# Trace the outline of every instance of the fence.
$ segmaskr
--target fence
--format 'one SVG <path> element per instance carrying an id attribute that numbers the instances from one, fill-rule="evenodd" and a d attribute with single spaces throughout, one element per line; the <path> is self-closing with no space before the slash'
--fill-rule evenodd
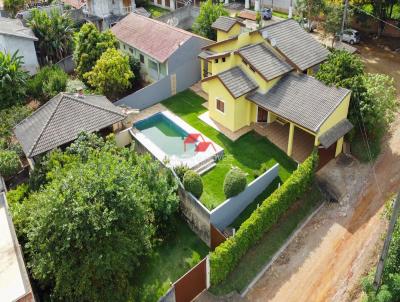
<path id="1" fill-rule="evenodd" d="M 209 268 L 209 260 L 207 256 L 195 266 L 192 268 L 183 276 L 174 283 L 169 290 L 163 297 L 158 300 L 158 302 L 188 302 L 192 301 L 201 293 L 208 288 L 210 283 L 209 280 L 210 269 Z"/>
<path id="2" fill-rule="evenodd" d="M 124 105 L 132 108 L 141 110 L 151 106 L 158 103 L 167 98 L 171 96 L 171 76 L 169 75 L 162 79 L 147 86 L 123 98 L 115 103 L 115 105 Z"/>
<path id="3" fill-rule="evenodd" d="M 212 224 L 210 224 L 210 239 L 211 243 L 210 245 L 212 250 L 213 250 L 227 239 L 223 233 L 217 228 Z"/>
<path id="4" fill-rule="evenodd" d="M 178 21 L 177 27 L 186 30 L 191 28 L 194 21 L 198 16 L 199 14 L 199 8 L 192 5 L 186 5 L 188 6 L 181 7 L 171 12 L 161 16 L 156 19 L 158 20 L 167 23 L 169 20 Z"/>

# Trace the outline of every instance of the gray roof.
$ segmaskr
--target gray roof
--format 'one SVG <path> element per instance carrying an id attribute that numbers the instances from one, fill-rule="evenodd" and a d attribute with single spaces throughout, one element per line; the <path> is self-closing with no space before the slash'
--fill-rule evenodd
<path id="1" fill-rule="evenodd" d="M 228 90 L 235 99 L 257 88 L 259 86 L 254 82 L 238 67 L 233 68 L 218 74 L 217 76 Z"/>
<path id="2" fill-rule="evenodd" d="M 203 50 L 198 56 L 199 58 L 209 60 L 215 58 L 217 58 L 225 56 L 229 56 L 230 54 L 230 52 L 229 51 L 221 52 L 219 53 L 208 50 Z"/>
<path id="3" fill-rule="evenodd" d="M 17 19 L 13 19 L 2 17 L 0 17 L 0 34 L 19 37 L 22 38 L 30 39 L 36 41 L 38 40 L 35 36 L 30 28 L 26 27 L 23 25 L 21 20 Z"/>
<path id="4" fill-rule="evenodd" d="M 214 29 L 220 30 L 226 32 L 227 32 L 237 23 L 241 25 L 241 26 L 245 26 L 242 22 L 234 18 L 229 17 L 225 16 L 221 16 L 210 26 Z"/>
<path id="5" fill-rule="evenodd" d="M 319 128 L 334 111 L 350 91 L 343 88 L 329 87 L 312 77 L 302 74 L 298 74 L 293 72 L 280 79 L 276 85 L 269 90 L 265 95 L 258 92 L 253 93 L 247 96 L 248 99 L 270 111 L 286 119 L 304 127 L 314 132 L 318 132 Z"/>
<path id="6" fill-rule="evenodd" d="M 342 137 L 350 131 L 353 127 L 352 123 L 347 119 L 344 119 L 338 123 L 327 131 L 322 135 L 319 138 L 320 143 L 326 148 L 328 148 L 340 138 Z"/>
<path id="7" fill-rule="evenodd" d="M 330 52 L 308 33 L 293 19 L 290 19 L 275 23 L 260 29 L 260 31 L 270 42 L 273 39 L 276 43 L 275 47 L 301 70 L 305 70 L 322 62 L 327 59 Z"/>
<path id="8" fill-rule="evenodd" d="M 125 115 L 121 108 L 114 106 L 105 96 L 89 95 L 82 97 L 72 94 L 60 93 L 20 123 L 14 128 L 14 132 L 21 145 L 23 150 L 27 157 L 31 157 L 45 152 L 72 141 L 77 138 L 78 134 L 83 131 L 91 132 L 100 130 L 124 119 Z"/>
<path id="9" fill-rule="evenodd" d="M 269 49 L 262 43 L 254 45 L 247 46 L 239 50 L 238 53 L 258 72 L 267 80 L 270 80 L 287 73 L 294 69 L 293 67 L 286 62 L 281 59 L 277 56 Z"/>

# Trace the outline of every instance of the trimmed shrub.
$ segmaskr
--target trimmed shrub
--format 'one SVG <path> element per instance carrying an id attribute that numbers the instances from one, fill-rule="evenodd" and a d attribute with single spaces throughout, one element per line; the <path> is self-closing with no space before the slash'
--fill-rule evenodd
<path id="1" fill-rule="evenodd" d="M 246 175 L 240 168 L 236 167 L 232 167 L 230 171 L 226 174 L 225 179 L 223 185 L 224 195 L 225 193 L 226 198 L 229 198 L 237 195 L 243 191 L 246 187 L 247 183 Z"/>
<path id="2" fill-rule="evenodd" d="M 203 183 L 201 178 L 199 174 L 192 170 L 188 170 L 184 175 L 183 180 L 184 189 L 193 194 L 196 198 L 200 198 L 202 194 L 203 190 Z"/>
<path id="3" fill-rule="evenodd" d="M 177 166 L 173 168 L 180 181 L 182 182 L 185 174 L 188 170 L 191 170 L 187 167 L 189 166 L 184 165 L 180 165 L 178 166 Z"/>
<path id="4" fill-rule="evenodd" d="M 312 183 L 314 178 L 315 171 L 318 161 L 318 154 L 314 151 L 283 184 L 283 185 L 272 193 L 251 215 L 241 226 L 235 235 L 229 238 L 212 252 L 210 257 L 211 273 L 211 284 L 215 286 L 226 278 L 231 271 L 235 268 L 240 260 L 248 250 L 261 238 L 264 233 L 270 229 L 298 198 L 302 196 Z"/>
<path id="5" fill-rule="evenodd" d="M 4 150 L 0 150 L 0 175 L 4 177 L 4 178 L 8 178 L 12 176 L 18 172 L 20 168 L 20 164 L 18 154 L 14 151 Z"/>

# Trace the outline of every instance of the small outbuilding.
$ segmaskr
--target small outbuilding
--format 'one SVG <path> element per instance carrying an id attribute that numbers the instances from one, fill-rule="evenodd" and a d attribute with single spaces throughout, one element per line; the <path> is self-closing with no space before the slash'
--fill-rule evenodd
<path id="1" fill-rule="evenodd" d="M 36 156 L 44 153 L 58 147 L 63 146 L 75 140 L 82 131 L 92 133 L 107 128 L 125 119 L 126 115 L 121 108 L 114 105 L 104 96 L 60 93 L 36 111 L 31 115 L 15 126 L 14 132 L 21 145 L 26 157 L 31 160 Z"/>

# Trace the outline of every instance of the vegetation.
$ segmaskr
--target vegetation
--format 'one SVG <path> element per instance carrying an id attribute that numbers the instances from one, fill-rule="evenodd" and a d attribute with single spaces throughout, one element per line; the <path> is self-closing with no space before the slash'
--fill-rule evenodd
<path id="1" fill-rule="evenodd" d="M 25 84 L 28 78 L 28 73 L 22 69 L 23 62 L 23 58 L 16 52 L 13 54 L 5 53 L 0 51 L 0 93 L 1 97 L 0 102 L 0 109 L 8 107 L 14 104 L 18 104 L 22 102 L 25 96 L 26 92 Z"/>
<path id="2" fill-rule="evenodd" d="M 147 156 L 140 156 L 132 150 L 117 148 L 112 138 L 105 142 L 94 135 L 82 134 L 77 141 L 63 152 L 56 150 L 45 157 L 32 176 L 39 185 L 34 186 L 30 185 L 30 195 L 21 203 L 14 204 L 11 208 L 18 233 L 24 243 L 28 265 L 34 278 L 51 290 L 52 297 L 61 300 L 98 301 L 125 301 L 133 295 L 131 281 L 143 261 L 151 254 L 159 241 L 167 235 L 170 223 L 178 208 L 175 180 L 169 171 L 160 168 L 160 164 Z"/>
<path id="3" fill-rule="evenodd" d="M 39 58 L 43 65 L 50 62 L 55 63 L 69 55 L 72 51 L 73 35 L 74 31 L 73 22 L 67 13 L 61 14 L 56 8 L 49 13 L 44 10 L 32 9 L 31 16 L 28 21 L 28 25 L 32 30 L 38 39 L 36 43 L 37 49 L 40 57 Z"/>
<path id="4" fill-rule="evenodd" d="M 74 42 L 75 46 L 73 55 L 76 66 L 76 71 L 80 79 L 84 80 L 84 74 L 92 70 L 95 65 L 97 61 L 106 50 L 110 48 L 116 48 L 118 43 L 113 34 L 109 31 L 99 32 L 95 25 L 91 23 L 85 23 L 81 28 L 79 32 L 75 34 L 74 38 Z"/>
<path id="5" fill-rule="evenodd" d="M 196 198 L 200 198 L 203 192 L 203 183 L 201 178 L 199 174 L 192 170 L 188 170 L 184 175 L 183 179 L 183 183 L 185 190 L 193 194 Z"/>
<path id="6" fill-rule="evenodd" d="M 156 247 L 152 253 L 143 264 L 139 273 L 137 273 L 134 279 L 134 283 L 138 285 L 136 288 L 133 301 L 148 302 L 158 301 L 161 296 L 165 294 L 172 284 L 185 274 L 190 268 L 194 266 L 208 254 L 208 248 L 201 240 L 198 236 L 191 231 L 184 219 L 177 217 L 172 225 L 171 236 L 163 240 L 160 245 Z"/>
<path id="7" fill-rule="evenodd" d="M 129 55 L 129 62 L 130 70 L 132 71 L 133 75 L 133 76 L 131 79 L 131 83 L 132 87 L 134 87 L 140 82 L 141 76 L 140 74 L 141 66 L 140 60 L 134 57 L 133 55 Z"/>
<path id="8" fill-rule="evenodd" d="M 7 179 L 17 173 L 21 166 L 19 161 L 19 157 L 15 151 L 7 150 L 1 150 L 0 148 L 0 175 Z"/>
<path id="9" fill-rule="evenodd" d="M 9 12 L 12 17 L 16 17 L 15 16 L 18 12 L 24 8 L 26 1 L 24 0 L 4 0 L 4 9 L 8 12 Z"/>
<path id="10" fill-rule="evenodd" d="M 278 221 L 274 226 L 261 237 L 246 253 L 241 259 L 239 263 L 236 267 L 227 277 L 227 278 L 216 286 L 211 287 L 210 291 L 216 295 L 227 295 L 233 291 L 242 292 L 255 277 L 280 249 L 297 228 L 312 212 L 320 203 L 322 199 L 321 193 L 316 186 L 313 186 L 304 193 Z M 271 184 L 272 186 L 266 189 L 267 192 L 261 194 L 254 203 L 254 207 L 248 211 L 248 217 L 257 208 L 257 204 L 261 204 L 263 200 L 273 192 L 277 186 L 277 182 Z M 241 224 L 239 221 L 234 223 L 239 228 Z"/>
<path id="11" fill-rule="evenodd" d="M 243 191 L 246 187 L 247 183 L 246 175 L 240 168 L 233 166 L 230 171 L 226 174 L 223 185 L 224 195 L 225 193 L 226 198 L 229 198 L 237 195 Z"/>
<path id="12" fill-rule="evenodd" d="M 42 102 L 42 103 L 47 101 L 59 93 L 65 91 L 67 86 L 68 76 L 61 68 L 56 65 L 51 66 L 46 66 L 40 69 L 38 73 L 30 79 L 28 81 L 27 85 L 30 96 Z"/>
<path id="13" fill-rule="evenodd" d="M 178 166 L 174 167 L 174 171 L 177 176 L 182 183 L 183 179 L 183 178 L 185 174 L 188 170 L 191 170 L 187 167 L 189 166 L 183 165 Z"/>
<path id="14" fill-rule="evenodd" d="M 103 94 L 112 99 L 114 99 L 123 93 L 128 88 L 131 86 L 131 80 L 133 77 L 129 62 L 129 56 L 114 48 L 108 48 L 97 61 L 92 70 L 84 74 L 83 77 L 91 87 L 93 87 L 98 94 Z"/>
<path id="15" fill-rule="evenodd" d="M 374 289 L 373 285 L 375 270 L 371 271 L 369 275 L 362 280 L 362 285 L 365 296 L 364 301 L 369 302 L 397 302 L 400 296 L 400 216 L 397 220 L 390 245 L 388 255 L 385 261 L 381 285 L 377 291 Z M 390 205 L 395 201 L 392 199 Z M 390 219 L 388 214 L 388 220 Z"/>
<path id="16" fill-rule="evenodd" d="M 310 22 L 312 21 L 316 21 L 317 19 L 324 10 L 325 6 L 325 1 L 323 0 L 298 0 L 296 3 L 296 11 L 300 18 L 307 18 Z"/>
<path id="17" fill-rule="evenodd" d="M 228 16 L 228 12 L 224 8 L 222 3 L 213 4 L 212 0 L 208 0 L 202 3 L 200 8 L 200 12 L 193 25 L 193 31 L 198 34 L 212 40 L 216 40 L 217 35 L 215 30 L 211 28 L 212 23 L 216 21 L 220 16 Z"/>
<path id="18" fill-rule="evenodd" d="M 211 283 L 214 286 L 225 280 L 238 264 L 241 259 L 246 253 L 263 235 L 267 231 L 271 229 L 278 220 L 291 206 L 300 197 L 308 190 L 313 181 L 318 159 L 317 153 L 314 151 L 293 173 L 286 182 L 266 199 L 257 210 L 253 212 L 249 218 L 244 222 L 234 236 L 229 238 L 212 252 L 210 257 Z"/>
<path id="19" fill-rule="evenodd" d="M 201 197 L 201 201 L 208 209 L 213 209 L 226 199 L 224 194 L 222 181 L 232 166 L 236 166 L 243 170 L 247 175 L 247 182 L 254 180 L 253 171 L 261 168 L 262 165 L 267 168 L 271 168 L 275 163 L 280 163 L 279 174 L 282 181 L 286 181 L 297 165 L 281 150 L 265 138 L 253 132 L 244 135 L 234 142 L 213 128 L 204 123 L 198 116 L 208 110 L 202 104 L 206 101 L 193 92 L 189 90 L 180 93 L 164 101 L 163 105 L 176 114 L 192 126 L 224 149 L 224 156 L 221 160 L 217 162 L 216 166 L 202 176 L 204 187 L 204 191 Z"/>
<path id="20" fill-rule="evenodd" d="M 146 4 L 142 6 L 150 13 L 152 18 L 158 18 L 170 12 L 168 9 L 166 9 L 150 4 L 146 3 Z M 137 6 L 139 6 L 138 4 Z"/>
<path id="21" fill-rule="evenodd" d="M 352 90 L 349 112 L 349 118 L 355 127 L 355 129 L 350 139 L 356 142 L 365 141 L 369 145 L 362 147 L 358 146 L 353 149 L 362 151 L 361 153 L 367 154 L 370 161 L 375 158 L 377 154 L 372 153 L 371 150 L 379 150 L 380 141 L 387 128 L 392 121 L 399 107 L 396 97 L 393 79 L 385 75 L 373 74 L 364 74 L 364 66 L 360 58 L 345 51 L 333 51 L 325 63 L 321 65 L 316 77 L 327 85 L 333 85 L 346 88 Z"/>
<path id="22" fill-rule="evenodd" d="M 324 35 L 326 36 L 330 36 L 331 38 L 331 46 L 333 49 L 335 38 L 336 40 L 336 36 L 341 30 L 342 21 L 343 15 L 343 10 L 342 6 L 337 5 L 334 3 L 330 3 L 326 5 L 325 10 L 325 22 L 323 23 L 324 31 Z"/>

